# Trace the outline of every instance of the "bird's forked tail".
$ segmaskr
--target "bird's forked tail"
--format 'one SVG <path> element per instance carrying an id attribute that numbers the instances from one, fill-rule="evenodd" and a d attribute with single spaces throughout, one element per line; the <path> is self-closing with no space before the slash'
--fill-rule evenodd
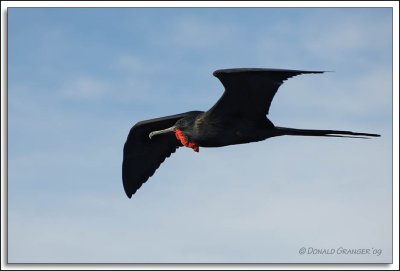
<path id="1" fill-rule="evenodd" d="M 300 129 L 281 127 L 275 127 L 278 135 L 285 135 L 306 136 L 315 136 L 336 137 L 340 137 L 359 138 L 363 138 L 380 137 L 380 134 L 362 133 L 348 131 L 332 130 L 324 130 L 304 129 Z"/>

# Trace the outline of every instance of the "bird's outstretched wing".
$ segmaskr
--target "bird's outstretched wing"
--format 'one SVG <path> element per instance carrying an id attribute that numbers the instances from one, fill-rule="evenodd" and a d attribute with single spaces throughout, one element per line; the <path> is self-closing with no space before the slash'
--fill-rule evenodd
<path id="1" fill-rule="evenodd" d="M 238 116 L 255 118 L 260 117 L 264 117 L 268 114 L 271 103 L 274 96 L 281 84 L 287 79 L 297 75 L 311 73 L 323 73 L 323 71 L 304 71 L 296 70 L 274 69 L 241 68 L 239 69 L 227 69 L 217 70 L 212 74 L 219 79 L 225 88 L 225 91 L 222 96 L 217 102 L 206 114 L 208 117 L 228 115 L 232 117 Z"/>
<path id="2" fill-rule="evenodd" d="M 153 175 L 156 170 L 164 160 L 172 154 L 181 144 L 176 138 L 173 133 L 161 134 L 149 139 L 149 133 L 153 131 L 168 128 L 174 125 L 178 120 L 199 111 L 193 111 L 184 113 L 139 122 L 132 127 L 125 143 L 123 153 L 122 176 L 124 188 L 126 193 L 129 198 L 134 194 L 149 177 Z"/>

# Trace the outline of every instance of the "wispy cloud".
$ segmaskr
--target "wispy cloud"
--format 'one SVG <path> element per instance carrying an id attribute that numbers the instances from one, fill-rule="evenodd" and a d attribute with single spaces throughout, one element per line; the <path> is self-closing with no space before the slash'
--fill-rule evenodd
<path id="1" fill-rule="evenodd" d="M 176 21 L 171 33 L 170 40 L 178 46 L 186 47 L 192 49 L 202 48 L 202 49 L 221 46 L 228 44 L 237 36 L 238 26 L 218 20 L 210 20 L 203 18 L 189 17 L 185 17 Z"/>
<path id="2" fill-rule="evenodd" d="M 74 99 L 79 99 L 88 100 L 104 98 L 111 96 L 111 92 L 112 88 L 107 82 L 101 81 L 97 78 L 89 76 L 78 76 L 77 78 L 73 78 L 68 85 L 63 87 L 64 89 L 61 90 L 63 95 L 67 98 Z"/>

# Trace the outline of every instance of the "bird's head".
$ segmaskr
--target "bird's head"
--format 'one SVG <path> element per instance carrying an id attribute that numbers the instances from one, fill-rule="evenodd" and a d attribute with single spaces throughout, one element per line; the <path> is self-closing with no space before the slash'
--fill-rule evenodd
<path id="1" fill-rule="evenodd" d="M 197 144 L 193 142 L 189 142 L 191 138 L 191 134 L 193 133 L 194 126 L 195 124 L 196 116 L 187 116 L 189 117 L 182 118 L 177 121 L 173 126 L 166 129 L 156 131 L 152 131 L 149 135 L 149 137 L 151 140 L 154 136 L 162 134 L 174 132 L 176 137 L 184 146 L 192 148 L 194 151 L 198 152 L 199 148 Z"/>
<path id="2" fill-rule="evenodd" d="M 176 129 L 178 129 L 186 134 L 186 133 L 190 135 L 194 128 L 196 117 L 197 116 L 190 116 L 179 119 L 174 125 Z"/>

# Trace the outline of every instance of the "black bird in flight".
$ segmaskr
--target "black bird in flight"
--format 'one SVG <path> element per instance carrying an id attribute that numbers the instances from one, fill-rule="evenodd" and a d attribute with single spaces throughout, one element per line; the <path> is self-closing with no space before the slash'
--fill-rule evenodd
<path id="1" fill-rule="evenodd" d="M 347 131 L 299 129 L 280 127 L 274 125 L 267 117 L 272 100 L 279 87 L 287 79 L 302 74 L 324 73 L 321 71 L 308 71 L 276 69 L 241 68 L 239 69 L 224 69 L 216 71 L 212 74 L 221 81 L 225 89 L 223 95 L 212 108 L 205 112 L 201 111 L 194 111 L 138 122 L 131 129 L 124 146 L 122 172 L 123 183 L 126 194 L 130 198 L 154 173 L 161 163 L 181 146 L 186 146 L 198 152 L 200 147 L 217 147 L 261 141 L 273 137 L 286 135 L 303 136 L 350 137 L 377 137 L 381 135 Z"/>

